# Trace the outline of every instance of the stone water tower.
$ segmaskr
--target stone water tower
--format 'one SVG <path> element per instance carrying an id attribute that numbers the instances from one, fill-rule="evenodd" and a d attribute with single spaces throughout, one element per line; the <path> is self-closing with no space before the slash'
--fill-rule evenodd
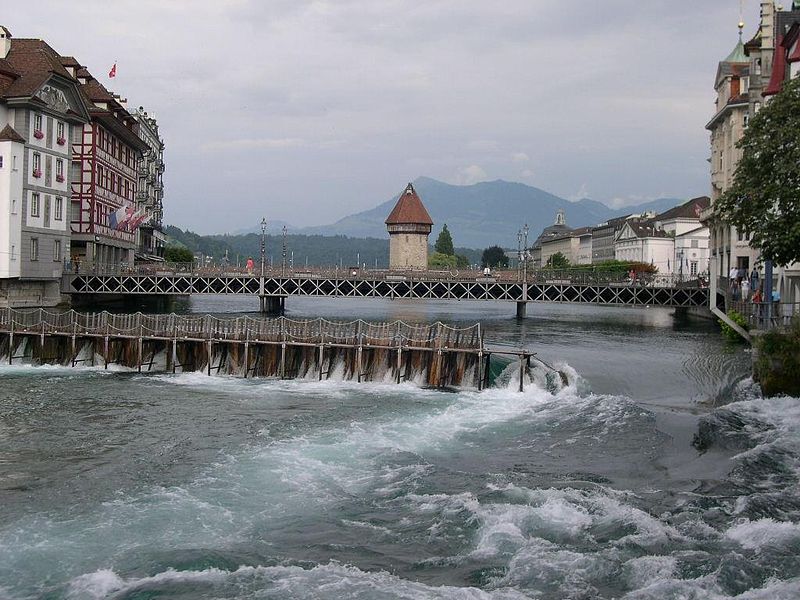
<path id="1" fill-rule="evenodd" d="M 428 237 L 431 231 L 433 222 L 410 182 L 401 195 L 392 211 L 385 222 L 390 236 L 389 269 L 394 270 L 426 270 L 428 258 Z"/>

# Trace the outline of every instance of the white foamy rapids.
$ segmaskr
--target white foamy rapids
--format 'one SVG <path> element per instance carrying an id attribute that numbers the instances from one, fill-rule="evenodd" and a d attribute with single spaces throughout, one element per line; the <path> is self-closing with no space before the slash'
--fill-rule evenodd
<path id="1" fill-rule="evenodd" d="M 764 518 L 754 521 L 744 519 L 731 526 L 725 533 L 726 537 L 737 542 L 742 548 L 759 551 L 763 549 L 773 550 L 792 544 L 800 544 L 800 524 L 776 521 L 770 518 Z"/>
<path id="2" fill-rule="evenodd" d="M 472 551 L 455 558 L 458 563 L 495 563 L 499 560 L 508 565 L 506 574 L 494 581 L 494 586 L 519 588 L 564 597 L 590 597 L 592 591 L 606 579 L 615 575 L 631 555 L 639 559 L 624 565 L 630 587 L 646 585 L 648 576 L 668 577 L 674 572 L 676 560 L 658 554 L 667 546 L 673 547 L 684 539 L 677 530 L 628 503 L 626 494 L 599 487 L 593 490 L 559 489 L 530 489 L 513 485 L 489 486 L 492 502 L 481 503 L 473 494 L 406 496 L 419 512 L 439 515 L 438 523 L 443 523 L 455 514 L 467 512 L 478 525 Z M 652 557 L 638 557 L 643 553 L 652 553 Z"/>
<path id="3" fill-rule="evenodd" d="M 522 378 L 523 390 L 533 387 L 555 393 L 569 389 L 576 391 L 588 391 L 585 383 L 574 369 L 566 363 L 557 362 L 551 367 L 533 358 L 530 366 L 520 371 L 519 361 L 511 361 L 496 378 L 495 387 L 511 391 L 520 390 L 520 378 Z M 561 379 L 566 376 L 566 383 Z"/>
<path id="4" fill-rule="evenodd" d="M 255 599 L 264 598 L 334 600 L 345 598 L 356 600 L 372 600 L 376 598 L 392 600 L 522 600 L 530 597 L 514 590 L 499 589 L 488 592 L 473 587 L 431 586 L 402 579 L 385 572 L 365 572 L 351 566 L 330 563 L 309 569 L 294 566 L 258 567 L 243 566 L 231 572 L 214 568 L 198 571 L 182 571 L 168 570 L 150 577 L 123 579 L 111 570 L 102 570 L 77 577 L 70 582 L 66 596 L 68 600 L 97 600 L 134 594 L 149 594 L 178 589 L 184 585 L 191 585 L 192 593 L 219 598 Z"/>
<path id="5" fill-rule="evenodd" d="M 351 502 L 353 497 L 395 498 L 414 490 L 430 468 L 423 456 L 426 451 L 458 446 L 460 438 L 503 423 L 550 419 L 553 413 L 586 402 L 567 388 L 555 396 L 531 385 L 523 394 L 502 389 L 451 394 L 417 388 L 411 384 L 361 385 L 353 382 L 249 380 L 231 377 L 210 377 L 197 373 L 143 376 L 142 384 L 162 385 L 163 380 L 190 386 L 217 386 L 229 393 L 245 392 L 259 401 L 269 402 L 270 394 L 283 391 L 311 396 L 352 398 L 354 393 L 370 395 L 377 402 L 412 402 L 400 414 L 307 433 L 252 449 L 209 468 L 200 478 L 179 487 L 158 488 L 132 496 L 122 496 L 73 518 L 30 516 L 0 528 L 0 567 L 1 571 L 26 574 L 21 577 L 34 581 L 43 574 L 27 565 L 47 565 L 52 575 L 68 577 L 92 571 L 139 548 L 223 547 L 249 538 L 254 530 L 270 532 L 290 518 L 320 515 L 335 502 Z"/>
<path id="6" fill-rule="evenodd" d="M 784 495 L 800 495 L 800 485 L 796 483 L 773 483 L 772 479 L 775 474 L 773 469 L 758 467 L 762 462 L 768 464 L 776 461 L 783 468 L 793 473 L 796 479 L 800 480 L 800 398 L 782 397 L 769 399 L 759 398 L 732 403 L 725 406 L 724 410 L 733 412 L 741 418 L 747 426 L 742 430 L 755 442 L 753 447 L 733 457 L 734 461 L 742 465 L 742 470 L 750 485 L 756 481 L 768 492 L 775 490 Z M 734 511 L 738 514 L 746 514 L 749 506 L 760 499 L 760 494 L 751 494 L 737 500 Z M 794 515 L 795 520 L 800 520 L 800 515 Z"/>
<path id="7" fill-rule="evenodd" d="M 714 574 L 687 580 L 671 578 L 664 579 L 657 577 L 644 587 L 628 593 L 623 596 L 623 600 L 658 600 L 671 599 L 702 600 L 796 600 L 800 595 L 800 578 L 781 580 L 774 578 L 768 579 L 762 587 L 746 591 L 734 596 L 725 593 L 716 580 Z"/>

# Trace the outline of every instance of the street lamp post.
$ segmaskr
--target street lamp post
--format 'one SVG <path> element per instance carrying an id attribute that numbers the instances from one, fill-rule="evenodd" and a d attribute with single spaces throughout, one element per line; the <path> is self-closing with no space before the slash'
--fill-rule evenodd
<path id="1" fill-rule="evenodd" d="M 518 242 L 518 263 L 517 267 L 518 275 L 518 281 L 522 275 L 522 231 L 518 230 L 517 236 Z"/>
<path id="2" fill-rule="evenodd" d="M 287 251 L 287 228 L 285 224 L 282 229 L 283 242 L 282 249 L 282 276 L 285 276 L 286 265 Z"/>
<path id="3" fill-rule="evenodd" d="M 527 273 L 528 251 L 528 238 L 529 228 L 527 222 L 524 226 L 523 231 L 524 246 L 523 247 L 524 258 L 523 271 L 523 280 L 527 283 Z"/>
<path id="4" fill-rule="evenodd" d="M 262 217 L 261 224 L 261 244 L 260 248 L 261 254 L 261 277 L 263 278 L 265 274 L 265 252 L 266 248 L 265 239 L 267 223 L 265 217 Z"/>

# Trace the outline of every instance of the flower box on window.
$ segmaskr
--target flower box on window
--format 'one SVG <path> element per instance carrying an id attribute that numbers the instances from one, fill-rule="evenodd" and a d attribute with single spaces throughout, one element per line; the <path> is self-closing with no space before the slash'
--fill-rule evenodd
<path id="1" fill-rule="evenodd" d="M 62 183 L 66 180 L 65 179 L 64 175 L 56 175 L 55 180 L 60 183 Z"/>
<path id="2" fill-rule="evenodd" d="M 41 178 L 42 175 L 42 171 L 39 169 L 35 169 L 32 174 L 34 178 Z"/>
<path id="3" fill-rule="evenodd" d="M 56 141 L 58 145 L 62 146 L 66 144 L 66 138 L 64 137 L 58 137 Z"/>
<path id="4" fill-rule="evenodd" d="M 33 134 L 35 138 L 40 140 L 44 138 L 44 133 L 42 130 L 38 130 L 38 128 L 36 131 L 35 129 Z"/>

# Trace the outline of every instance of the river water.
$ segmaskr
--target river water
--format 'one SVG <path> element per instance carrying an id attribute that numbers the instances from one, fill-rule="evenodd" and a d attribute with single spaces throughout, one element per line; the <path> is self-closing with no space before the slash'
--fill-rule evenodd
<path id="1" fill-rule="evenodd" d="M 800 398 L 763 400 L 746 376 L 750 359 L 743 347 L 726 345 L 710 322 L 675 319 L 668 310 L 530 305 L 528 319 L 516 321 L 511 304 L 289 300 L 288 316 L 483 322 L 489 343 L 527 348 L 570 374 L 570 384 L 554 393 L 532 384 L 519 394 L 513 381 L 485 391 L 439 392 L 402 384 L 266 380 L 15 365 L 0 367 L 0 598 L 152 599 L 527 598 L 800 598 Z M 250 299 L 200 298 L 186 308 L 198 312 L 247 312 L 257 308 Z"/>

